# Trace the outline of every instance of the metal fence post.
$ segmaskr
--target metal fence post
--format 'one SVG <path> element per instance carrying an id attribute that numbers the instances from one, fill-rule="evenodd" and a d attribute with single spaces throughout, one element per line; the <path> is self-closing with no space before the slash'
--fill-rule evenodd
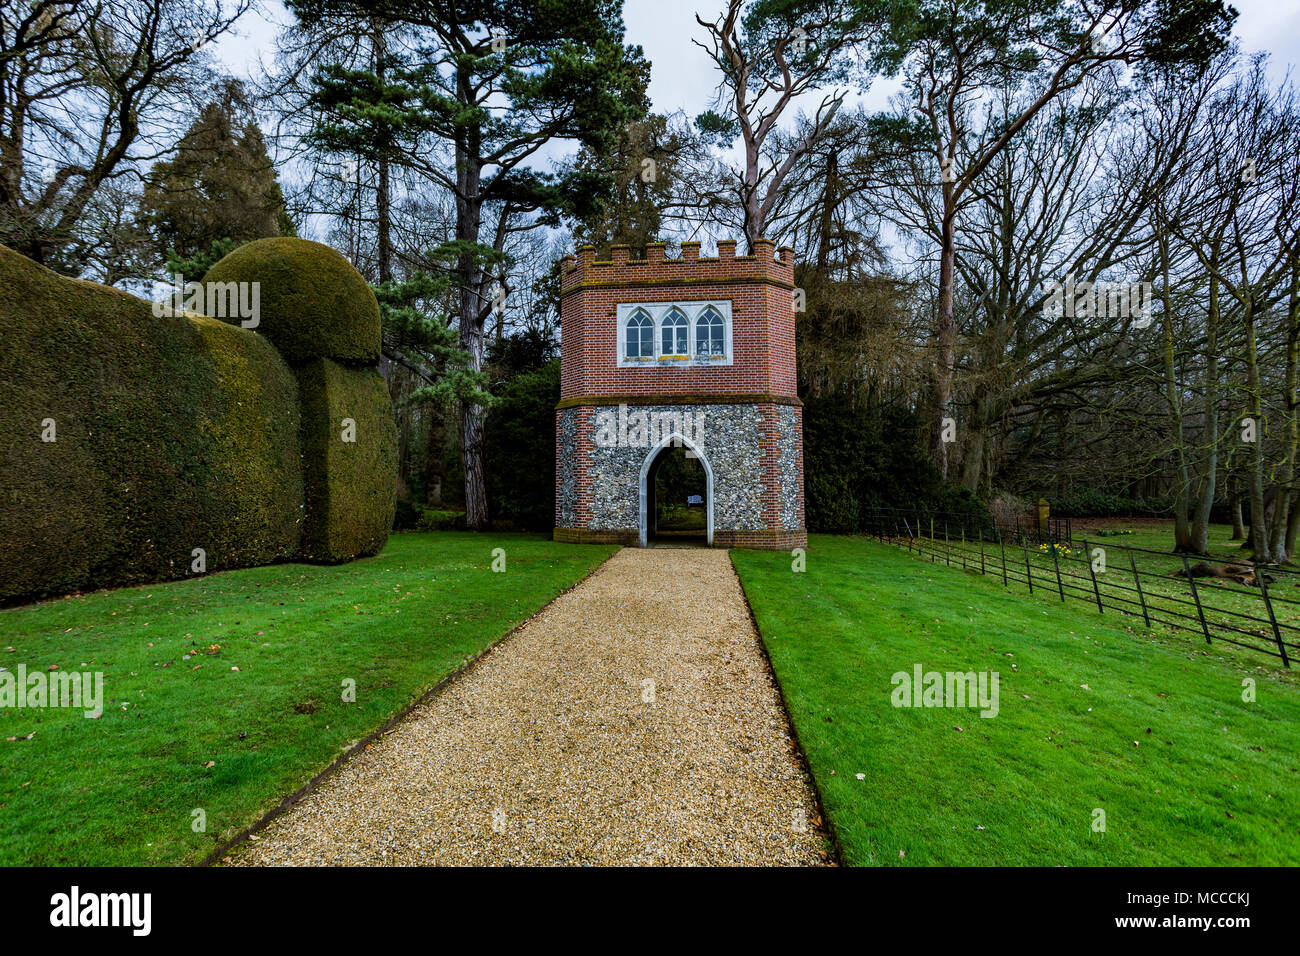
<path id="1" fill-rule="evenodd" d="M 1129 549 L 1131 567 L 1133 572 L 1136 587 L 1140 602 L 1146 626 L 1150 629 L 1150 620 L 1144 595 L 1140 582 L 1140 578 L 1137 570 L 1133 551 Z"/>
<path id="2" fill-rule="evenodd" d="M 1100 595 L 1098 583 L 1087 540 L 1087 538 L 1082 539 L 1085 560 L 1089 569 L 1099 612 L 1104 613 L 1104 609 Z"/>
<path id="3" fill-rule="evenodd" d="M 1027 576 L 1027 581 L 1029 588 L 1029 593 L 1033 594 L 1032 575 L 1030 563 L 1027 546 L 1027 542 L 1022 538 L 1022 547 L 1024 551 Z"/>
<path id="4" fill-rule="evenodd" d="M 1182 558 L 1186 575 L 1189 582 L 1200 622 L 1202 626 L 1207 645 L 1211 643 L 1211 639 L 1210 635 L 1193 577 L 1191 573 L 1186 553 L 1183 553 Z"/>
<path id="5" fill-rule="evenodd" d="M 1008 585 L 1008 580 L 1005 549 L 1005 541 L 1000 529 L 997 533 L 1000 548 L 1002 573 L 1004 587 Z"/>
<path id="6" fill-rule="evenodd" d="M 985 575 L 985 565 L 984 542 L 982 527 L 979 531 L 980 559 L 980 567 L 981 575 Z"/>
<path id="7" fill-rule="evenodd" d="M 1281 636 L 1267 588 L 1267 583 L 1256 562 L 1252 562 L 1255 572 L 1256 581 L 1260 588 L 1268 612 L 1269 618 L 1281 658 L 1284 665 L 1289 668 L 1289 661 L 1284 642 Z"/>
<path id="8" fill-rule="evenodd" d="M 1065 599 L 1059 564 L 1059 559 L 1054 541 L 1049 541 L 1048 545 L 1053 555 L 1055 570 L 1061 602 L 1064 603 Z"/>

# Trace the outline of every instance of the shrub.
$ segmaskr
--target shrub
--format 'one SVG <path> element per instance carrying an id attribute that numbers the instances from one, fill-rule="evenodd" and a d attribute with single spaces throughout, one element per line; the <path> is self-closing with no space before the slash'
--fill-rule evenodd
<path id="1" fill-rule="evenodd" d="M 247 566 L 293 557 L 297 549 L 304 494 L 300 470 L 298 385 L 289 367 L 266 340 L 209 318 L 153 314 L 152 304 L 107 287 L 62 277 L 0 246 L 0 321 L 7 331 L 0 339 L 0 439 L 5 450 L 0 482 L 0 600 L 188 576 L 195 547 L 205 550 L 207 571 Z M 54 420 L 54 442 L 40 440 L 45 419 Z"/>
<path id="2" fill-rule="evenodd" d="M 915 415 L 903 409 L 885 406 L 855 407 L 839 396 L 808 398 L 803 410 L 806 514 L 809 531 L 859 531 L 869 510 L 880 507 L 929 510 L 958 507 L 970 509 L 969 494 L 947 489 L 918 439 L 919 431 Z"/>
<path id="3" fill-rule="evenodd" d="M 302 409 L 302 441 L 307 508 L 300 554 L 309 560 L 333 563 L 380 551 L 392 526 L 395 511 L 397 434 L 386 385 L 376 369 L 347 368 L 329 359 L 317 359 L 298 369 Z M 346 422 L 351 422 L 351 441 L 344 440 Z"/>
<path id="4" fill-rule="evenodd" d="M 380 358 L 381 324 L 378 304 L 373 290 L 345 257 L 328 246 L 296 238 L 284 237 L 257 240 L 238 247 L 205 274 L 203 284 L 259 281 L 260 323 L 255 330 L 269 339 L 289 363 L 295 366 L 323 356 L 353 364 L 375 365 Z M 238 325 L 238 316 L 227 320 Z"/>
<path id="5" fill-rule="evenodd" d="M 0 433 L 5 455 L 0 476 L 0 601 L 189 576 L 197 549 L 204 551 L 206 572 L 301 558 L 339 562 L 380 549 L 394 520 L 396 431 L 386 386 L 372 364 L 378 351 L 378 310 L 370 286 L 334 251 L 296 239 L 277 239 L 267 253 L 249 254 L 262 243 L 246 245 L 208 272 L 220 281 L 258 281 L 267 295 L 262 304 L 265 336 L 207 316 L 154 310 L 153 304 L 104 286 L 62 277 L 0 246 L 0 318 L 7 331 L 0 343 Z M 276 340 L 304 350 L 345 352 L 352 365 L 311 357 L 296 372 L 275 347 Z M 356 443 L 341 441 L 342 418 L 356 421 Z M 54 441 L 41 440 L 50 425 Z"/>
<path id="6" fill-rule="evenodd" d="M 849 533 L 859 529 L 859 505 L 845 475 L 834 473 L 827 475 L 813 473 L 808 474 L 805 486 L 805 500 L 806 523 L 809 528 L 820 532 L 837 533 Z"/>
<path id="7" fill-rule="evenodd" d="M 517 376 L 506 385 L 490 408 L 485 426 L 485 458 L 489 507 L 495 517 L 532 531 L 550 530 L 554 524 L 555 492 L 555 447 L 556 407 L 560 394 L 560 362 L 556 360 L 548 363 L 539 370 Z"/>
<path id="8" fill-rule="evenodd" d="M 1171 513 L 1172 502 L 1165 499 L 1142 500 L 1092 489 L 1081 489 L 1066 496 L 1048 498 L 1052 514 L 1080 518 L 1128 517 L 1133 516 L 1165 516 Z"/>
<path id="9" fill-rule="evenodd" d="M 395 507 L 393 527 L 394 531 L 410 530 L 414 529 L 420 513 L 418 504 L 410 499 L 398 498 Z"/>
<path id="10" fill-rule="evenodd" d="M 415 529 L 422 532 L 450 530 L 465 530 L 465 512 L 431 508 L 417 505 L 419 515 L 416 522 Z"/>

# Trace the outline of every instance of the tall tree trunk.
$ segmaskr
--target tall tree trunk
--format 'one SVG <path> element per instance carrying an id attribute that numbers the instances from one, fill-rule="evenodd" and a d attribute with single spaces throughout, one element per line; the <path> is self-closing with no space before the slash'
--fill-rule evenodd
<path id="1" fill-rule="evenodd" d="M 1218 339 L 1220 312 L 1220 283 L 1215 270 L 1211 267 L 1209 279 L 1209 306 L 1207 311 L 1204 401 L 1206 451 L 1203 466 L 1203 478 L 1190 532 L 1190 550 L 1204 555 L 1208 550 L 1208 534 L 1211 512 L 1217 488 L 1217 476 L 1219 456 L 1218 353 Z M 1211 251 L 1217 261 L 1217 246 Z"/>
<path id="2" fill-rule="evenodd" d="M 955 207 L 952 184 L 944 182 L 944 214 L 941 226 L 941 246 L 936 346 L 937 350 L 934 383 L 934 417 L 931 449 L 933 457 L 941 476 L 946 480 L 948 475 L 948 445 L 943 441 L 944 419 L 950 417 L 951 397 L 955 363 L 955 344 L 956 338 L 953 295 L 955 267 Z"/>
<path id="3" fill-rule="evenodd" d="M 1292 263 L 1287 314 L 1287 328 L 1286 361 L 1283 402 L 1285 445 L 1276 478 L 1279 488 L 1273 527 L 1273 560 L 1277 563 L 1289 563 L 1294 554 L 1293 512 L 1297 510 L 1297 493 L 1293 486 L 1297 451 L 1300 446 L 1300 424 L 1297 420 L 1297 393 L 1300 375 L 1300 260 Z"/>
<path id="4" fill-rule="evenodd" d="M 432 507 L 440 507 L 442 503 L 442 488 L 445 472 L 445 465 L 443 457 L 446 441 L 446 425 L 443 409 L 435 406 L 428 406 L 423 411 L 423 415 L 426 419 L 426 448 L 424 464 L 425 494 L 425 503 Z"/>
<path id="5" fill-rule="evenodd" d="M 1288 514 L 1285 549 L 1288 556 L 1296 555 L 1297 537 L 1300 532 L 1300 508 L 1294 500 Z"/>
<path id="6" fill-rule="evenodd" d="M 461 344 L 468 356 L 468 367 L 474 372 L 481 371 L 483 364 L 485 318 L 481 294 L 483 275 L 478 249 L 481 219 L 480 178 L 480 138 L 478 128 L 471 126 L 466 132 L 464 142 L 456 145 L 457 193 L 457 239 L 462 244 L 457 263 L 457 278 L 459 286 L 459 323 Z M 471 530 L 487 530 L 489 523 L 485 478 L 483 433 L 486 409 L 475 401 L 463 401 L 462 405 L 461 428 L 466 516 L 466 527 Z M 462 74 L 462 94 L 465 102 L 472 102 L 472 92 L 468 87 L 468 76 Z"/>
<path id="7" fill-rule="evenodd" d="M 986 456 L 987 433 L 983 427 L 969 433 L 963 446 L 963 454 L 961 466 L 961 486 L 973 492 L 978 493 Z"/>
<path id="8" fill-rule="evenodd" d="M 376 218 L 377 234 L 377 265 L 378 281 L 382 284 L 392 280 L 390 157 L 382 151 L 378 157 L 377 170 Z M 375 73 L 381 90 L 386 82 L 387 40 L 382 21 L 372 19 L 372 37 Z M 391 380 L 391 363 L 381 348 L 379 370 L 386 382 Z"/>
<path id="9" fill-rule="evenodd" d="M 1174 316 L 1172 295 L 1168 243 L 1164 230 L 1158 224 L 1157 229 L 1161 277 L 1161 296 L 1164 321 L 1163 361 L 1164 365 L 1164 387 L 1174 439 L 1175 468 L 1174 509 L 1175 552 L 1193 551 L 1188 513 L 1191 503 L 1191 480 L 1183 430 L 1183 412 L 1181 392 L 1176 371 Z"/>
<path id="10" fill-rule="evenodd" d="M 829 271 L 831 263 L 832 245 L 831 235 L 834 223 L 834 213 L 839 200 L 838 193 L 838 150 L 832 147 L 828 153 L 826 161 L 826 176 L 821 197 L 821 206 L 819 218 L 817 250 L 815 258 L 816 273 L 819 278 L 824 277 Z"/>
<path id="11" fill-rule="evenodd" d="M 391 208 L 390 177 L 390 157 L 382 151 L 378 158 L 376 210 L 377 214 L 377 264 L 379 281 L 384 284 L 392 279 Z M 382 21 L 372 21 L 375 74 L 381 89 L 386 85 L 387 43 Z"/>
<path id="12" fill-rule="evenodd" d="M 1254 426 L 1254 438 L 1247 450 L 1248 472 L 1248 488 L 1251 513 L 1250 542 L 1255 562 L 1272 562 L 1270 526 L 1265 504 L 1264 454 L 1263 449 L 1264 424 L 1262 416 L 1261 387 L 1258 365 L 1256 322 L 1253 303 L 1247 302 L 1245 306 L 1245 354 L 1247 373 L 1248 411 Z M 1280 507 L 1279 501 L 1274 508 Z"/>

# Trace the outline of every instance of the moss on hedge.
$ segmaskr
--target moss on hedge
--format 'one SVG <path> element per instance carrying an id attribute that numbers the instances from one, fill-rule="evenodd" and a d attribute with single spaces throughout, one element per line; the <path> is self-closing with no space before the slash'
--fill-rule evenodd
<path id="1" fill-rule="evenodd" d="M 380 312 L 373 290 L 343 255 L 328 246 L 294 237 L 260 239 L 239 247 L 215 264 L 202 279 L 205 288 L 210 283 L 259 282 L 259 323 L 254 330 L 269 339 L 289 363 L 296 366 L 322 356 L 356 364 L 375 364 L 379 361 L 381 342 Z M 240 316 L 217 317 L 238 325 Z"/>
<path id="2" fill-rule="evenodd" d="M 392 526 L 396 504 L 397 434 L 386 384 L 376 370 L 369 368 L 349 368 L 328 359 L 317 359 L 298 369 L 302 412 L 302 446 L 308 507 L 300 554 L 309 560 L 333 563 L 380 551 Z M 354 422 L 354 441 L 344 441 L 345 419 Z"/>
<path id="3" fill-rule="evenodd" d="M 204 548 L 208 571 L 266 563 L 297 553 L 303 508 L 297 384 L 290 368 L 265 339 L 213 320 L 181 314 L 155 317 L 150 303 L 106 287 L 62 277 L 0 246 L 0 324 L 0 448 L 0 601 L 190 575 L 193 548 Z M 44 419 L 54 419 L 55 442 L 41 441 Z"/>

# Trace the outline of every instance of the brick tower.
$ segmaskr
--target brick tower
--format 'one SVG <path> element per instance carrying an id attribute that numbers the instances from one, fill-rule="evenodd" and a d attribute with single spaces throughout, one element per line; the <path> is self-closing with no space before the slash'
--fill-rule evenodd
<path id="1" fill-rule="evenodd" d="M 650 244 L 646 260 L 629 260 L 628 246 L 613 246 L 611 261 L 595 261 L 592 245 L 564 258 L 562 282 L 562 387 L 556 422 L 556 541 L 645 545 L 656 532 L 654 474 L 664 452 L 679 447 L 702 465 L 706 480 L 707 543 L 715 546 L 789 549 L 806 545 L 801 405 L 796 390 L 792 249 L 758 239 L 753 256 L 736 257 L 734 240 L 718 242 L 718 258 L 699 258 L 699 243 L 683 243 L 681 260 L 664 259 L 664 244 Z"/>

